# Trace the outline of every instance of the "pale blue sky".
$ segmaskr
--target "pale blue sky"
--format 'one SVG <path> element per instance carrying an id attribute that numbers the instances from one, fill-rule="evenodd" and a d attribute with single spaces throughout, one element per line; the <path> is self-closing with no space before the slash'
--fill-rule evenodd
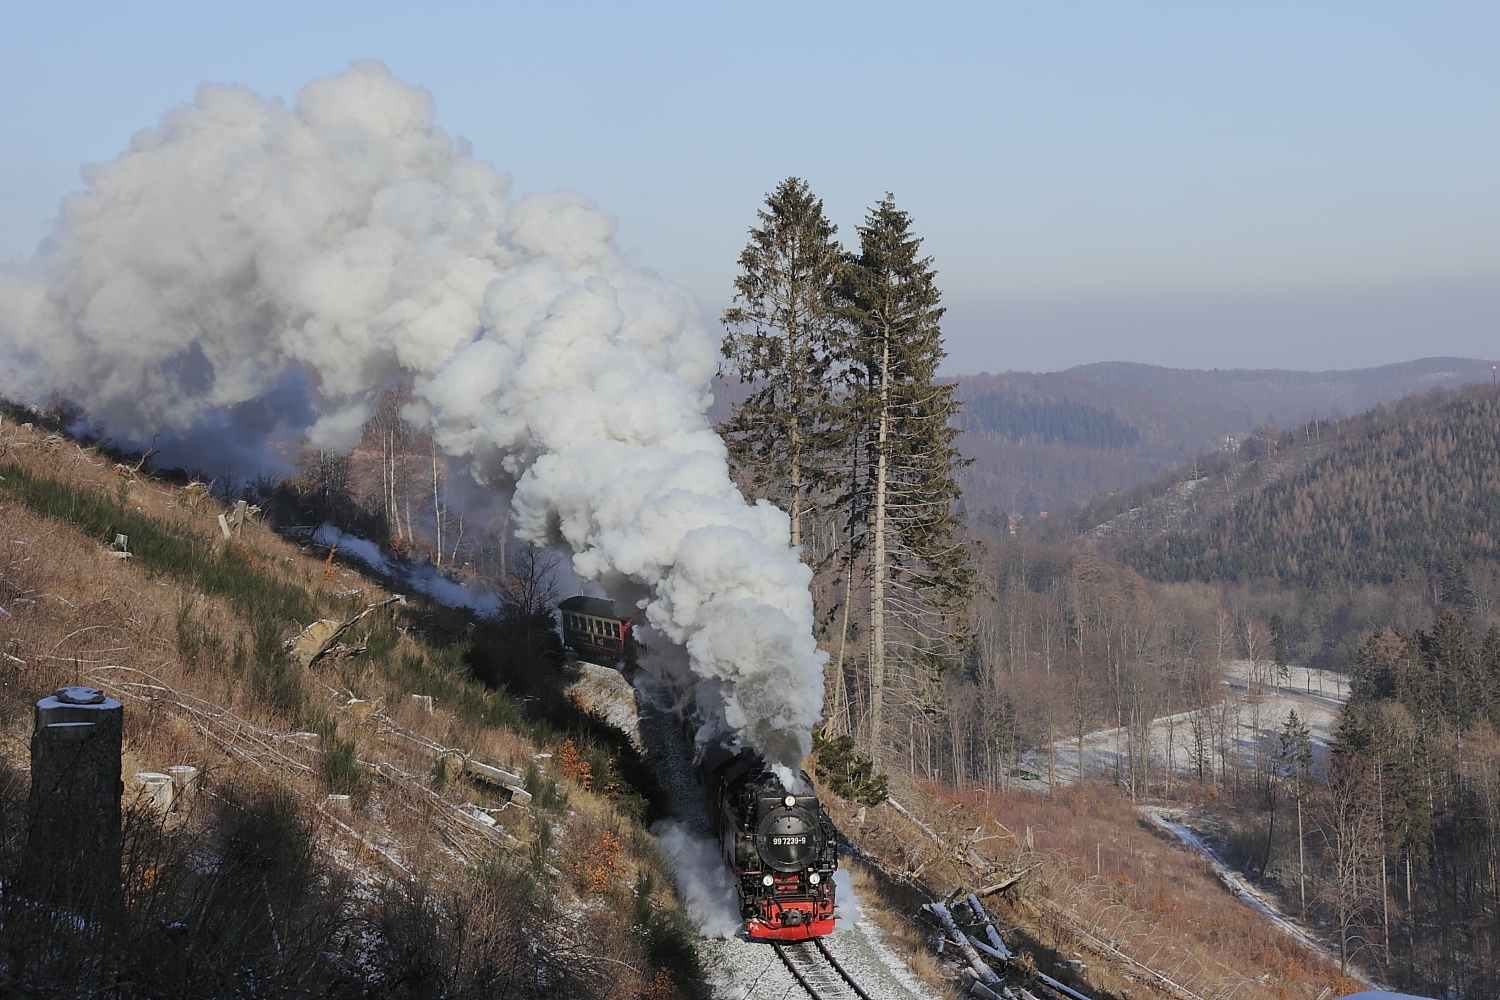
<path id="1" fill-rule="evenodd" d="M 0 260 L 29 256 L 84 162 L 110 158 L 203 80 L 246 83 L 263 94 L 292 96 L 302 83 L 369 56 L 435 94 L 441 124 L 514 177 L 519 191 L 575 187 L 620 218 L 619 240 L 642 260 L 697 293 L 711 317 L 726 305 L 736 257 L 764 193 L 788 173 L 808 178 L 847 238 L 869 204 L 889 188 L 915 216 L 948 294 L 951 370 L 1049 369 L 1112 358 L 1189 366 L 1356 367 L 1435 354 L 1500 355 L 1500 8 L 1493 4 L 1285 3 L 664 4 L 4 3 L 0 66 Z"/>

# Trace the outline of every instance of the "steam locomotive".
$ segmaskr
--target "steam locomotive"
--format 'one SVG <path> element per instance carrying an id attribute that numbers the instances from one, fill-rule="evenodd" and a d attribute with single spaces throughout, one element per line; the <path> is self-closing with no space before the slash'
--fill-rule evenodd
<path id="1" fill-rule="evenodd" d="M 835 829 L 814 794 L 789 794 L 762 758 L 751 752 L 716 746 L 707 751 L 699 767 L 712 828 L 726 866 L 737 876 L 740 908 L 751 940 L 801 941 L 829 934 L 834 928 L 835 889 L 832 878 L 838 864 Z M 605 664 L 621 662 L 634 667 L 645 648 L 636 640 L 634 619 L 620 616 L 610 601 L 580 596 L 559 603 L 563 641 L 582 658 Z M 805 785 L 812 788 L 806 774 L 801 775 Z"/>
<path id="2" fill-rule="evenodd" d="M 829 934 L 834 928 L 835 889 L 832 877 L 838 865 L 836 831 L 814 794 L 789 794 L 763 760 L 752 752 L 716 748 L 706 753 L 702 766 L 712 828 L 725 863 L 737 877 L 740 908 L 751 940 L 801 941 Z"/>

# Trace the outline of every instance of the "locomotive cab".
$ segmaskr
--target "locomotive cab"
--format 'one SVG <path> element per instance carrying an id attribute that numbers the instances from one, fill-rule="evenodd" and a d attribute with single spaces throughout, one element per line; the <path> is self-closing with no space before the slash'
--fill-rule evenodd
<path id="1" fill-rule="evenodd" d="M 760 759 L 747 753 L 729 758 L 709 771 L 708 789 L 714 830 L 725 862 L 737 875 L 740 909 L 751 939 L 803 940 L 832 932 L 834 897 L 833 873 L 837 868 L 836 832 L 815 795 L 788 793 Z"/>

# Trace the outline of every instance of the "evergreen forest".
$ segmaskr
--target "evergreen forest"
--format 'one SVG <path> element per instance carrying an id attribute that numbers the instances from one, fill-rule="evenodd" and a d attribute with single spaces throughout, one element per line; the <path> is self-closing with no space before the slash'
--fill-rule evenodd
<path id="1" fill-rule="evenodd" d="M 1461 615 L 1447 611 L 1427 629 L 1382 629 L 1368 638 L 1351 673 L 1351 697 L 1331 747 L 1327 770 L 1348 785 L 1345 808 L 1365 843 L 1349 845 L 1361 860 L 1363 881 L 1351 902 L 1362 912 L 1372 947 L 1410 991 L 1432 995 L 1493 996 L 1500 988 L 1494 915 L 1500 903 L 1500 876 L 1496 864 L 1500 840 L 1500 630 L 1493 625 L 1481 635 Z"/>
<path id="2" fill-rule="evenodd" d="M 1109 413 L 1085 403 L 1071 401 L 1029 400 L 997 394 L 986 394 L 966 399 L 960 424 L 967 433 L 1002 436 L 1015 440 L 1033 440 L 1099 449 L 1116 450 L 1137 445 L 1142 437 L 1139 430 Z"/>
<path id="3" fill-rule="evenodd" d="M 1311 460 L 1291 474 L 1240 497 L 1199 531 L 1174 533 L 1123 549 L 1119 558 L 1147 576 L 1162 580 L 1270 579 L 1313 587 L 1353 584 L 1389 584 L 1431 577 L 1440 582 L 1459 575 L 1466 564 L 1495 556 L 1494 526 L 1500 513 L 1500 401 L 1488 387 L 1414 397 L 1320 429 L 1317 443 L 1300 427 L 1261 440 L 1247 458 L 1299 449 Z"/>

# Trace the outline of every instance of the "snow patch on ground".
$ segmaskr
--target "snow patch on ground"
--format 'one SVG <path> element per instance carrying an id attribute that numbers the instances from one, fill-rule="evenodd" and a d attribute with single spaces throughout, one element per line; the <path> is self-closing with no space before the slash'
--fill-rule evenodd
<path id="1" fill-rule="evenodd" d="M 584 661 L 576 661 L 570 665 L 580 670 L 580 678 L 565 689 L 565 693 L 587 712 L 592 713 L 626 734 L 638 749 L 643 749 L 639 723 L 639 710 L 634 689 L 619 670 Z"/>
<path id="2" fill-rule="evenodd" d="M 871 920 L 860 920 L 846 932 L 837 931 L 827 939 L 828 948 L 855 980 L 873 997 L 910 997 L 916 1000 L 941 1000 L 940 994 L 914 974 L 906 963 L 890 948 L 878 926 Z"/>
<path id="3" fill-rule="evenodd" d="M 1212 708 L 1179 712 L 1152 720 L 1150 738 L 1153 770 L 1166 763 L 1182 778 L 1193 777 L 1193 722 L 1216 710 L 1228 713 L 1222 723 L 1234 733 L 1233 742 L 1239 754 L 1254 755 L 1259 744 L 1280 729 L 1292 709 L 1308 727 L 1315 747 L 1326 748 L 1348 693 L 1347 680 L 1342 674 L 1293 666 L 1280 684 L 1271 664 L 1234 660 L 1225 662 L 1224 699 Z M 1077 739 L 1064 739 L 1025 754 L 1015 776 L 1020 787 L 1046 793 L 1052 774 L 1060 787 L 1077 782 L 1080 770 L 1079 745 Z M 1111 775 L 1126 765 L 1128 727 L 1091 732 L 1083 738 L 1082 771 L 1089 776 Z"/>

